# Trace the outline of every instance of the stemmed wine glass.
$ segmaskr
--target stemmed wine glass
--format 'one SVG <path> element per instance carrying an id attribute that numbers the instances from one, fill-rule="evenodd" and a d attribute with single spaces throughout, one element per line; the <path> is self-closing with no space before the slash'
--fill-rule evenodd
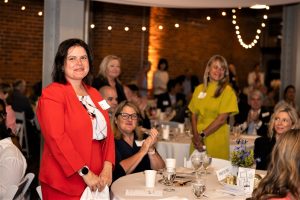
<path id="1" fill-rule="evenodd" d="M 203 156 L 200 154 L 195 154 L 191 157 L 191 161 L 193 166 L 195 170 L 196 176 L 197 177 L 199 172 L 198 172 L 200 167 L 203 167 Z"/>
<path id="2" fill-rule="evenodd" d="M 212 156 L 211 158 L 210 156 L 206 154 L 207 155 L 204 155 L 203 161 L 203 165 L 205 169 L 205 173 L 207 174 L 207 170 L 211 164 L 212 160 Z"/>
<path id="3" fill-rule="evenodd" d="M 175 168 L 165 168 L 163 172 L 163 178 L 164 184 L 168 187 L 163 189 L 163 190 L 169 192 L 175 191 L 175 189 L 173 188 L 171 188 L 176 177 L 176 172 Z"/>

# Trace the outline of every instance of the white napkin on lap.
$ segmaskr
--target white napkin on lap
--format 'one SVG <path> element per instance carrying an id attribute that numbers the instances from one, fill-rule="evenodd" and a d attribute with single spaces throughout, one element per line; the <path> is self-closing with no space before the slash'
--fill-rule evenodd
<path id="1" fill-rule="evenodd" d="M 80 199 L 81 200 L 110 200 L 109 189 L 107 185 L 106 185 L 104 189 L 102 190 L 104 191 L 98 192 L 98 189 L 96 192 L 92 192 L 89 187 L 86 187 L 86 188 L 83 193 Z"/>

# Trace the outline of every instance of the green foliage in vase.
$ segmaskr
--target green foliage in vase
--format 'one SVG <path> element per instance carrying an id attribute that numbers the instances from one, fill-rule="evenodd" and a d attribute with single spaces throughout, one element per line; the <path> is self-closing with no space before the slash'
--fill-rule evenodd
<path id="1" fill-rule="evenodd" d="M 231 154 L 231 159 L 232 165 L 238 166 L 241 167 L 251 167 L 254 163 L 254 154 L 253 150 L 247 150 L 246 147 L 247 140 L 242 140 L 240 139 L 236 141 L 239 146 L 236 146 L 232 153 Z"/>

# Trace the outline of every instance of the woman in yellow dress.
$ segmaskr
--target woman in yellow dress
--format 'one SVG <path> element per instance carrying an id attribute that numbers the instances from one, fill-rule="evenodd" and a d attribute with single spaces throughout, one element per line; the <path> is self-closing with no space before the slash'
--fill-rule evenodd
<path id="1" fill-rule="evenodd" d="M 215 55 L 208 60 L 204 75 L 204 83 L 196 87 L 188 107 L 192 113 L 191 118 L 193 137 L 193 145 L 191 145 L 191 152 L 195 149 L 202 151 L 204 146 L 205 144 L 207 153 L 214 158 L 229 159 L 229 128 L 227 124 L 227 119 L 229 115 L 238 113 L 238 109 L 237 98 L 234 91 L 228 83 L 229 77 L 228 66 L 225 58 L 219 55 Z"/>

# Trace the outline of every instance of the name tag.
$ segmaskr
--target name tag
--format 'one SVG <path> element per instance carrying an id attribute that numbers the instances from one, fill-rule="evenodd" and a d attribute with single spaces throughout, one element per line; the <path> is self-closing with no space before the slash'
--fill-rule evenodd
<path id="1" fill-rule="evenodd" d="M 270 113 L 268 112 L 264 112 L 266 113 L 262 113 L 262 117 L 266 117 L 270 115 Z"/>
<path id="2" fill-rule="evenodd" d="M 169 104 L 169 102 L 167 101 L 163 101 L 163 105 L 166 106 L 170 105 Z"/>
<path id="3" fill-rule="evenodd" d="M 216 173 L 218 181 L 224 180 L 231 172 L 231 170 L 232 166 L 228 166 L 226 167 L 225 167 L 216 171 Z"/>
<path id="4" fill-rule="evenodd" d="M 202 99 L 206 97 L 206 93 L 204 92 L 200 92 L 198 96 L 199 99 Z"/>
<path id="5" fill-rule="evenodd" d="M 109 104 L 105 101 L 107 100 L 103 100 L 99 102 L 98 103 L 103 110 L 106 110 L 110 108 Z"/>

